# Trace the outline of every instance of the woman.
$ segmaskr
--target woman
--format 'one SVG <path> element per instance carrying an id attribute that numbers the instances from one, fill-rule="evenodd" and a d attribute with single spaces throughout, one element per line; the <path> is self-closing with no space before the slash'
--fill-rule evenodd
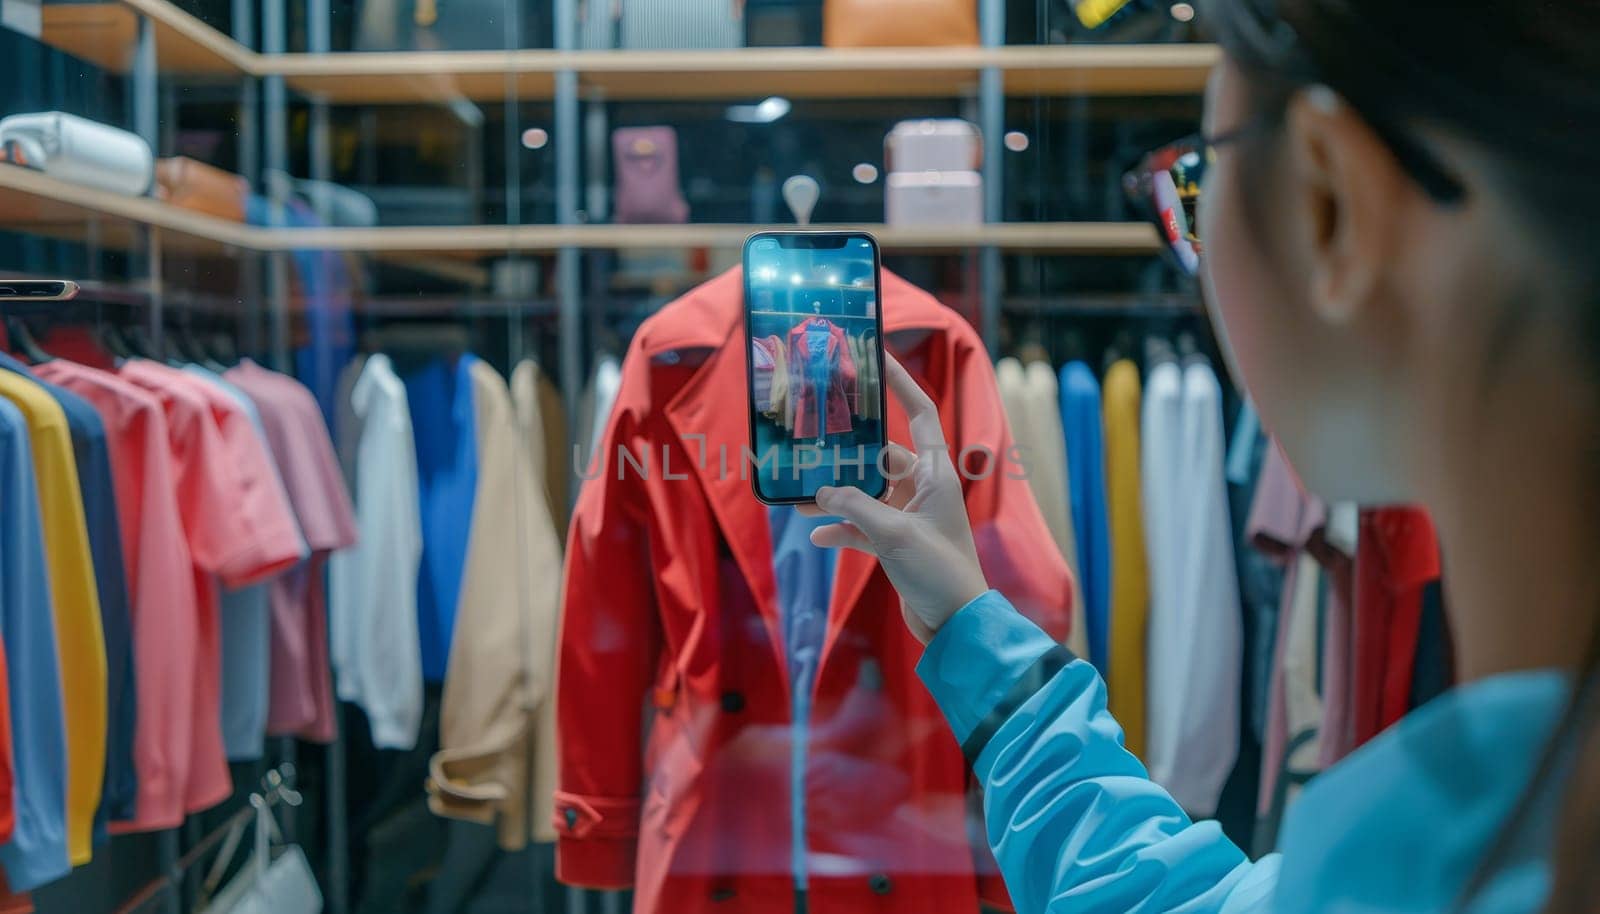
<path id="1" fill-rule="evenodd" d="M 824 489 L 814 510 L 843 519 L 814 533 L 817 544 L 875 553 L 903 598 L 907 624 L 928 646 L 919 669 L 984 784 L 988 833 L 1019 911 L 1098 912 L 1590 912 L 1600 909 L 1600 577 L 1592 571 L 1600 545 L 1600 184 L 1600 5 L 1587 0 L 1415 3 L 1373 0 L 1216 0 L 1207 13 L 1225 54 L 1208 88 L 1206 129 L 1212 151 L 1200 220 L 1207 300 L 1235 370 L 1310 489 L 1332 500 L 1423 503 L 1441 530 L 1461 686 L 1411 716 L 1311 784 L 1288 814 L 1278 853 L 1253 864 L 1211 823 L 1193 823 L 1125 750 L 1094 668 L 1066 653 L 986 586 L 934 407 L 898 365 L 889 366 L 893 388 L 910 415 L 915 453 L 896 449 L 891 469 L 911 474 L 880 503 L 853 489 Z"/>

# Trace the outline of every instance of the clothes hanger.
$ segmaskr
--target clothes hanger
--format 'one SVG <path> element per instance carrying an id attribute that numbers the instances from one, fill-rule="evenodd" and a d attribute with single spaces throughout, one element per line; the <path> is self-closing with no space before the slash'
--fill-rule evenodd
<path id="1" fill-rule="evenodd" d="M 160 361 L 158 348 L 155 344 L 153 339 L 142 326 L 128 326 L 123 333 L 123 339 L 127 341 L 129 347 L 136 357 Z"/>
<path id="2" fill-rule="evenodd" d="M 5 319 L 5 325 L 10 347 L 26 361 L 32 364 L 39 364 L 50 361 L 53 357 L 41 348 L 24 322 L 16 316 L 8 315 Z"/>

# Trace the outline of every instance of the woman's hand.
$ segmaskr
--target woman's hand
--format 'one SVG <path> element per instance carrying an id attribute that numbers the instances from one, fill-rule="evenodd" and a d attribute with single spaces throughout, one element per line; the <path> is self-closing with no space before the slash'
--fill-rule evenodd
<path id="1" fill-rule="evenodd" d="M 808 516 L 838 516 L 842 521 L 813 530 L 812 541 L 817 546 L 851 548 L 876 556 L 902 599 L 902 608 L 909 628 L 925 644 L 953 614 L 988 589 L 978 559 L 958 476 L 933 402 L 894 357 L 886 355 L 888 388 L 907 412 L 915 453 L 895 443 L 887 446 L 882 463 L 890 478 L 890 487 L 881 502 L 853 487 L 824 487 L 817 492 L 816 504 L 799 508 Z"/>

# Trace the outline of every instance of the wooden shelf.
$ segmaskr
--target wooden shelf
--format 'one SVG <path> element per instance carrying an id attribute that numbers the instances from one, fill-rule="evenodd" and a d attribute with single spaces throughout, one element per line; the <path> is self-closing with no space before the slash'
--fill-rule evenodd
<path id="1" fill-rule="evenodd" d="M 695 224 L 685 225 L 461 226 L 293 229 L 257 229 L 262 249 L 277 250 L 303 248 L 391 253 L 402 252 L 488 256 L 503 252 L 551 252 L 567 247 L 610 250 L 738 248 L 752 232 L 787 227 L 732 224 Z M 1148 255 L 1158 250 L 1155 232 L 1145 223 L 1015 223 L 966 227 L 895 228 L 879 224 L 819 226 L 813 228 L 871 232 L 888 251 L 938 253 L 995 245 L 1008 251 L 1096 255 Z"/>
<path id="2" fill-rule="evenodd" d="M 768 48 L 715 51 L 489 51 L 299 54 L 259 56 L 259 72 L 282 75 L 296 91 L 336 104 L 378 104 L 465 99 L 482 102 L 516 98 L 545 101 L 553 97 L 556 72 L 574 70 L 585 95 L 613 100 L 747 99 L 776 95 L 792 98 L 884 98 L 957 97 L 975 91 L 982 70 L 999 68 L 1009 95 L 1176 95 L 1200 93 L 1219 52 L 1211 45 L 1108 45 L 985 48 L 887 49 Z"/>
<path id="3" fill-rule="evenodd" d="M 150 226 L 160 230 L 163 252 L 210 254 L 228 254 L 230 249 L 256 248 L 251 227 L 178 208 L 149 197 L 131 197 L 72 184 L 16 165 L 0 165 L 0 228 L 79 242 L 94 241 L 105 247 L 126 250 L 138 246 L 139 227 Z"/>
<path id="4" fill-rule="evenodd" d="M 793 98 L 955 98 L 975 91 L 981 73 L 990 67 L 1001 70 L 1007 95 L 1171 95 L 1199 93 L 1219 55 L 1215 46 L 1193 44 L 898 48 L 755 48 L 708 51 L 589 51 L 513 50 L 259 54 L 165 0 L 114 0 L 110 2 L 54 2 L 43 5 L 43 41 L 118 74 L 130 70 L 141 14 L 154 22 L 158 66 L 163 73 L 190 76 L 282 76 L 294 90 L 337 104 L 377 104 L 553 98 L 557 72 L 574 71 L 584 94 L 616 100 L 741 99 L 778 95 Z"/>
<path id="5" fill-rule="evenodd" d="M 181 75 L 236 76 L 251 74 L 258 68 L 259 55 L 165 0 L 121 0 L 95 3 L 46 2 L 42 9 L 42 41 L 63 51 L 117 73 L 126 73 L 131 67 L 137 40 L 139 15 L 148 16 L 154 24 L 157 64 L 161 72 Z"/>
<path id="6" fill-rule="evenodd" d="M 552 252 L 566 247 L 618 250 L 647 249 L 738 248 L 752 232 L 774 227 L 734 224 L 643 225 L 532 225 L 406 226 L 363 228 L 273 228 L 245 225 L 200 214 L 147 197 L 130 197 L 75 185 L 18 166 L 0 165 L 0 228 L 123 249 L 136 247 L 140 226 L 157 228 L 163 251 L 228 257 L 239 250 L 270 251 L 318 250 L 364 252 L 399 263 L 467 279 L 482 278 L 481 267 L 472 260 L 508 252 Z M 1093 255 L 1146 255 L 1157 251 L 1156 233 L 1144 223 L 1014 223 L 965 227 L 891 227 L 879 224 L 816 227 L 872 232 L 889 251 L 935 253 L 995 245 L 1008 251 Z M 408 255 L 436 255 L 429 263 Z"/>

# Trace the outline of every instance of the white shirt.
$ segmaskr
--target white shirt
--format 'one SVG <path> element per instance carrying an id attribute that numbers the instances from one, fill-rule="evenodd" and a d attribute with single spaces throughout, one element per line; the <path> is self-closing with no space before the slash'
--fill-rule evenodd
<path id="1" fill-rule="evenodd" d="M 330 620 L 331 658 L 340 699 L 358 704 L 368 715 L 375 747 L 408 750 L 416 744 L 423 708 L 423 681 L 417 615 L 417 577 L 422 545 L 415 446 L 406 390 L 387 356 L 378 354 L 368 357 L 352 389 L 349 404 L 352 423 L 340 423 L 340 462 L 353 470 L 353 491 L 359 540 L 354 548 L 334 553 L 330 560 Z"/>
<path id="2" fill-rule="evenodd" d="M 1028 486 L 1061 553 L 1072 573 L 1072 622 L 1066 646 L 1078 656 L 1088 658 L 1088 642 L 1077 547 L 1068 491 L 1068 469 L 1066 443 L 1061 421 L 1057 377 L 1047 364 L 1035 361 L 1024 367 L 1018 359 L 1007 357 L 996 363 L 996 376 L 1002 402 L 1022 463 L 1021 467 L 1006 466 L 1009 473 L 1026 472 Z"/>
<path id="3" fill-rule="evenodd" d="M 1147 769 L 1191 815 L 1210 816 L 1237 758 L 1243 632 L 1223 469 L 1225 445 L 1220 384 L 1208 364 L 1196 360 L 1185 367 L 1169 362 L 1153 367 L 1147 384 L 1142 418 L 1144 501 L 1151 584 L 1147 678 L 1148 724 Z"/>

